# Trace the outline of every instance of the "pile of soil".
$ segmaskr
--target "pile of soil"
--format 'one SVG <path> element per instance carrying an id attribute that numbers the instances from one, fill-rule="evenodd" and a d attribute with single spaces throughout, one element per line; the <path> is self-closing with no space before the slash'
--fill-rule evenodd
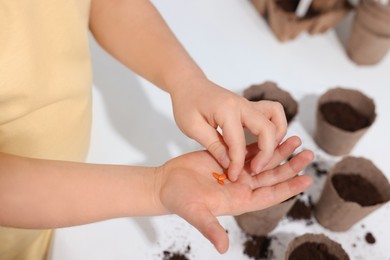
<path id="1" fill-rule="evenodd" d="M 273 251 L 269 249 L 272 239 L 272 237 L 264 236 L 250 236 L 246 242 L 244 244 L 244 254 L 245 254 L 251 258 L 253 258 L 257 260 L 260 259 L 269 259 L 273 256 Z"/>
<path id="2" fill-rule="evenodd" d="M 320 110 L 326 121 L 331 124 L 346 131 L 354 132 L 358 130 L 369 126 L 371 122 L 370 122 L 369 118 L 362 114 L 351 106 L 345 103 L 339 102 L 329 102 L 321 105 Z"/>
<path id="3" fill-rule="evenodd" d="M 338 193 L 340 197 L 347 201 L 355 202 L 363 206 L 370 206 L 378 204 L 384 202 L 382 196 L 379 192 L 374 185 L 360 175 L 356 174 L 337 174 L 332 177 L 332 181 L 333 185 Z"/>
<path id="4" fill-rule="evenodd" d="M 296 220 L 310 220 L 312 216 L 312 210 L 311 205 L 306 205 L 306 203 L 304 201 L 300 200 L 296 200 L 296 201 L 292 207 L 287 214 L 287 216 L 289 219 Z"/>
<path id="5" fill-rule="evenodd" d="M 338 260 L 338 257 L 337 257 L 333 255 L 328 251 L 328 247 L 324 244 L 320 243 L 308 242 L 306 242 L 297 247 L 290 255 L 288 259 L 291 260 L 315 259 L 318 260 Z"/>
<path id="6" fill-rule="evenodd" d="M 161 260 L 189 260 L 189 258 L 185 255 L 188 254 L 192 248 L 188 245 L 184 253 L 180 252 L 173 252 L 169 250 L 167 250 L 163 251 L 163 259 Z"/>

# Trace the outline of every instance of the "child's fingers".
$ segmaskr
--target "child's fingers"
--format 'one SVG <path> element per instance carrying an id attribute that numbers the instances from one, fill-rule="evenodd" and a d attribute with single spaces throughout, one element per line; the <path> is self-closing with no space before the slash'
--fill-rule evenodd
<path id="1" fill-rule="evenodd" d="M 251 164 L 251 168 L 254 173 L 259 173 L 269 162 L 276 147 L 275 134 L 275 132 L 273 126 L 269 121 L 265 121 L 263 124 L 263 128 L 259 130 L 260 131 L 256 133 L 258 137 L 257 146 L 258 144 L 259 151 L 256 156 L 252 159 Z"/>
<path id="2" fill-rule="evenodd" d="M 226 144 L 228 146 L 230 161 L 228 172 L 229 179 L 234 182 L 236 181 L 244 166 L 246 149 L 246 145 L 244 131 L 242 127 L 241 122 L 237 117 L 230 117 L 225 120 L 221 126 L 223 137 Z"/>
<path id="3" fill-rule="evenodd" d="M 306 175 L 297 176 L 284 182 L 282 182 L 272 186 L 268 186 L 259 188 L 254 191 L 248 207 L 245 211 L 254 211 L 272 206 L 273 205 L 278 204 L 286 200 L 291 197 L 296 195 L 302 192 L 309 187 L 312 183 L 312 178 Z"/>
<path id="4" fill-rule="evenodd" d="M 267 165 L 263 170 L 263 171 L 267 170 L 272 169 L 288 158 L 301 144 L 301 142 L 300 138 L 296 136 L 293 136 L 288 138 L 276 148 L 272 157 L 270 161 Z M 257 148 L 257 143 L 254 143 L 247 146 L 247 152 L 245 160 L 250 161 L 259 151 L 258 146 Z"/>
<path id="5" fill-rule="evenodd" d="M 286 134 L 287 132 L 287 122 L 284 110 L 282 105 L 278 102 L 266 100 L 261 100 L 263 101 L 257 102 L 255 104 L 257 110 L 258 110 L 275 125 L 276 129 L 276 139 L 277 143 L 280 143 Z"/>
<path id="6" fill-rule="evenodd" d="M 221 254 L 226 252 L 229 246 L 229 242 L 227 234 L 224 228 L 220 224 L 216 217 L 202 204 L 195 204 L 191 205 L 183 211 L 183 215 L 182 216 L 186 221 L 192 225 L 202 233 L 215 247 Z"/>
<path id="7" fill-rule="evenodd" d="M 312 152 L 308 150 L 304 150 L 296 155 L 289 161 L 282 165 L 274 169 L 266 171 L 252 177 L 251 184 L 251 188 L 255 189 L 260 187 L 271 186 L 284 182 L 291 178 L 295 176 L 301 171 L 313 160 L 314 156 Z"/>
<path id="8" fill-rule="evenodd" d="M 259 150 L 258 154 L 252 159 L 251 164 L 251 168 L 254 173 L 259 173 L 268 163 L 271 158 L 275 148 L 277 144 L 276 139 L 276 135 L 275 128 L 274 124 L 267 119 L 263 116 L 258 116 L 256 121 L 254 123 L 253 121 L 247 122 L 245 124 L 249 131 L 257 137 L 258 142 L 257 142 Z"/>
<path id="9" fill-rule="evenodd" d="M 204 146 L 218 162 L 222 167 L 226 169 L 229 167 L 230 161 L 227 147 L 218 131 L 207 123 L 203 122 L 199 123 L 200 122 L 194 122 L 194 126 L 192 129 L 191 133 L 188 133 L 188 136 L 194 139 Z"/>
<path id="10" fill-rule="evenodd" d="M 285 160 L 301 145 L 301 141 L 299 137 L 295 136 L 291 136 L 293 137 L 290 137 L 284 142 L 280 145 L 278 147 L 275 151 L 272 158 L 265 168 L 262 170 L 267 170 L 275 168 L 277 166 Z"/>

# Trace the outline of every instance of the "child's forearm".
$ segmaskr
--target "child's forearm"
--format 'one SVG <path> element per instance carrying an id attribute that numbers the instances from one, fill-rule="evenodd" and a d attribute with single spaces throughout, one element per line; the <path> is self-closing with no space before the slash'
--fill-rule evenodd
<path id="1" fill-rule="evenodd" d="M 183 83 L 190 80 L 203 79 L 204 74 L 191 58 L 175 37 L 151 2 L 143 0 L 119 0 L 115 1 L 107 0 L 93 0 L 91 10 L 90 27 L 92 32 L 99 44 L 115 57 L 128 67 L 158 86 L 172 94 L 172 91 Z"/>
<path id="2" fill-rule="evenodd" d="M 9 226 L 25 228 L 52 228 L 84 224 L 112 218 L 141 215 L 156 215 L 167 213 L 155 196 L 154 187 L 156 168 L 89 164 L 69 162 L 52 161 L 32 159 L 3 154 L 0 153 L 0 226 Z"/>

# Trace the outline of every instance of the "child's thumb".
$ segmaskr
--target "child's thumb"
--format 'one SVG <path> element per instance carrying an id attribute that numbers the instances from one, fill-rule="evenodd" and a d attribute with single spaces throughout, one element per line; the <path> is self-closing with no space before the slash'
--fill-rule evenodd
<path id="1" fill-rule="evenodd" d="M 199 204 L 190 207 L 190 210 L 187 210 L 182 217 L 197 229 L 214 245 L 218 252 L 222 254 L 226 252 L 229 246 L 229 240 L 226 232 L 224 228 L 220 224 L 216 217 L 203 205 Z"/>

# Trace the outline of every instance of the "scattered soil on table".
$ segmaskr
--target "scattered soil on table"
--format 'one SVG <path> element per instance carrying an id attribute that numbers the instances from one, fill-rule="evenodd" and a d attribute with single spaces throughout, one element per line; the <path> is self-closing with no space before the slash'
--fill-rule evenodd
<path id="1" fill-rule="evenodd" d="M 260 259 L 269 259 L 273 256 L 273 252 L 270 248 L 272 237 L 264 236 L 250 236 L 244 244 L 244 253 L 248 256 L 257 260 Z"/>
<path id="2" fill-rule="evenodd" d="M 310 220 L 312 216 L 312 209 L 310 205 L 306 205 L 306 204 L 304 201 L 300 200 L 296 200 L 296 201 L 292 207 L 287 214 L 287 216 L 289 219 L 296 220 Z"/>
<path id="3" fill-rule="evenodd" d="M 291 260 L 302 260 L 307 259 L 326 260 L 338 260 L 338 257 L 337 257 L 333 255 L 328 251 L 328 247 L 324 244 L 320 243 L 308 242 L 302 244 L 295 249 L 290 255 L 288 259 Z"/>
<path id="4" fill-rule="evenodd" d="M 164 255 L 163 260 L 189 260 L 189 258 L 186 258 L 188 257 L 180 253 L 173 253 L 168 251 L 164 251 Z"/>
<path id="5" fill-rule="evenodd" d="M 329 102 L 321 105 L 320 110 L 326 121 L 331 124 L 344 130 L 352 132 L 369 126 L 370 122 L 369 118 L 362 114 L 351 106 L 345 103 L 339 102 Z"/>
<path id="6" fill-rule="evenodd" d="M 324 169 L 322 169 L 320 168 L 318 163 L 317 162 L 313 162 L 311 165 L 311 166 L 315 171 L 315 173 L 317 177 L 321 177 L 325 175 L 327 175 L 328 171 Z"/>
<path id="7" fill-rule="evenodd" d="M 381 195 L 374 185 L 360 175 L 356 174 L 337 174 L 332 177 L 332 182 L 334 186 L 340 197 L 347 201 L 355 202 L 363 206 L 370 206 L 378 204 L 384 202 Z"/>
<path id="8" fill-rule="evenodd" d="M 189 260 L 188 256 L 186 255 L 190 252 L 191 248 L 189 245 L 188 245 L 184 252 L 174 252 L 167 250 L 163 251 L 163 256 L 162 260 Z"/>
<path id="9" fill-rule="evenodd" d="M 374 244 L 376 241 L 376 240 L 372 233 L 370 232 L 368 232 L 365 236 L 365 238 L 366 242 L 370 244 Z"/>

